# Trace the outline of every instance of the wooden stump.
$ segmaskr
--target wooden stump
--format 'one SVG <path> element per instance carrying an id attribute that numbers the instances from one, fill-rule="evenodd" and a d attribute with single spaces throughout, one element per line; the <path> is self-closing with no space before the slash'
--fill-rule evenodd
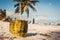
<path id="1" fill-rule="evenodd" d="M 21 20 L 15 19 L 17 20 L 12 20 L 10 23 L 10 27 L 9 28 L 10 32 L 14 35 L 12 36 L 21 36 L 21 37 L 25 36 L 26 32 L 27 34 L 28 25 L 27 21 L 23 20 Z"/>

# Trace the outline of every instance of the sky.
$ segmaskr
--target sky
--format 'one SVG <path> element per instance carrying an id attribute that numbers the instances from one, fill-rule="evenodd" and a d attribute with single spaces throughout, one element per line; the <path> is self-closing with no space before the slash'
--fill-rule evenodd
<path id="1" fill-rule="evenodd" d="M 36 12 L 33 12 L 29 7 L 29 10 L 30 10 L 30 16 L 32 19 L 33 17 L 36 18 L 37 20 L 40 19 L 40 20 L 50 20 L 51 19 L 51 20 L 60 20 L 59 18 L 60 18 L 60 0 L 39 0 L 40 2 L 36 3 L 36 6 L 34 6 L 36 8 L 37 11 Z M 13 0 L 0 0 L 0 9 L 3 9 L 3 10 L 6 9 L 8 13 L 7 14 L 10 13 L 10 14 L 15 11 L 14 10 L 15 10 L 14 6 L 17 2 L 13 2 Z M 24 14 L 22 14 L 26 16 L 26 13 L 24 12 Z M 37 17 L 37 18 L 36 17 Z"/>

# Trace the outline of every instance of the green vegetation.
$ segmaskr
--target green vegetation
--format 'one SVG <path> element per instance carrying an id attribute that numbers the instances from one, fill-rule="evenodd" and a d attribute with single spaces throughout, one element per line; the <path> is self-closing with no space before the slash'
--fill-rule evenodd
<path id="1" fill-rule="evenodd" d="M 36 10 L 33 6 L 34 5 L 35 7 L 36 2 L 40 2 L 36 0 L 35 1 L 33 0 L 34 1 L 26 0 L 12 0 L 16 2 L 21 2 L 13 6 L 16 7 L 15 13 L 20 13 L 22 15 L 25 10 L 27 13 L 27 17 L 29 17 L 29 6 L 33 11 L 37 11 Z M 33 4 L 33 5 L 32 6 L 32 4 Z"/>
<path id="2" fill-rule="evenodd" d="M 0 20 L 4 18 L 6 18 L 6 10 L 4 10 L 0 9 Z"/>

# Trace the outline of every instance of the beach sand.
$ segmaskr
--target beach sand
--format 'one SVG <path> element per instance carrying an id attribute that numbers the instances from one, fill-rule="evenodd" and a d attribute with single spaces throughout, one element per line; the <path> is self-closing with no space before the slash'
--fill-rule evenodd
<path id="1" fill-rule="evenodd" d="M 25 37 L 14 37 L 16 38 L 12 37 L 12 36 L 9 30 L 9 22 L 4 22 L 0 21 L 0 40 L 60 40 L 60 26 L 48 25 L 35 24 L 28 24 L 28 31 Z M 1 36 L 2 36 L 2 37 L 1 38 Z"/>

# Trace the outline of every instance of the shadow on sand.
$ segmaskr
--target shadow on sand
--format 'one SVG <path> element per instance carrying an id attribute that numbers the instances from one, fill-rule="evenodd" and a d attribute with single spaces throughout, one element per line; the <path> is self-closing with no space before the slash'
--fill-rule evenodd
<path id="1" fill-rule="evenodd" d="M 24 36 L 27 37 L 34 36 L 38 34 L 36 33 L 28 33 Z"/>
<path id="2" fill-rule="evenodd" d="M 54 40 L 60 40 L 60 31 L 57 31 L 49 33 L 52 35 L 50 36 L 54 38 Z"/>
<path id="3" fill-rule="evenodd" d="M 54 31 L 56 32 L 52 32 L 44 34 L 39 34 L 42 35 L 44 37 L 48 38 L 44 40 L 60 40 L 60 31 Z"/>

